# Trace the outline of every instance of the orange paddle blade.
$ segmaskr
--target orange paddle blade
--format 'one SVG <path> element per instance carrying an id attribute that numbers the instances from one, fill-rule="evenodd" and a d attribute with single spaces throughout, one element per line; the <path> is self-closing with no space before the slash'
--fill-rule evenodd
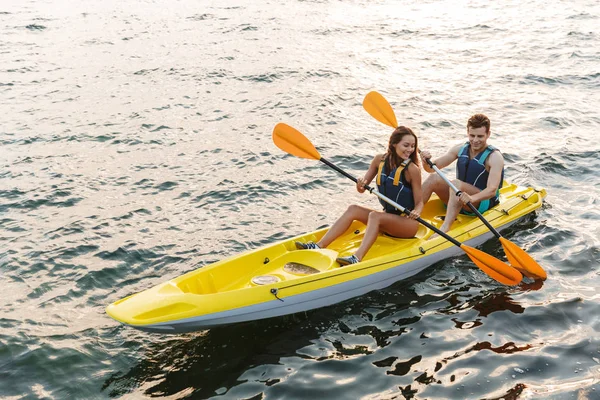
<path id="1" fill-rule="evenodd" d="M 379 121 L 394 128 L 394 129 L 398 127 L 396 116 L 390 104 L 382 95 L 375 91 L 371 91 L 366 95 L 363 101 L 363 107 L 369 114 Z"/>
<path id="2" fill-rule="evenodd" d="M 459 247 L 464 250 L 474 263 L 485 273 L 498 282 L 508 285 L 515 285 L 521 282 L 522 276 L 520 272 L 514 268 L 494 257 L 484 252 L 463 244 Z"/>
<path id="3" fill-rule="evenodd" d="M 278 147 L 282 150 L 290 154 L 298 157 L 311 159 L 320 160 L 321 156 L 309 139 L 304 136 L 303 134 L 292 127 L 284 123 L 278 123 L 274 128 L 272 137 L 275 144 Z"/>
<path id="4" fill-rule="evenodd" d="M 547 275 L 543 268 L 527 253 L 522 249 L 512 242 L 500 236 L 500 241 L 504 249 L 507 258 L 511 265 L 520 271 L 526 276 L 535 279 L 547 280 Z"/>

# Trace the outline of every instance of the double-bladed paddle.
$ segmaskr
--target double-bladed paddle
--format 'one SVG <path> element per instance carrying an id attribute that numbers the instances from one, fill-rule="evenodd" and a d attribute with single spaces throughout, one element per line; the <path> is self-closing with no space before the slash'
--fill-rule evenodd
<path id="1" fill-rule="evenodd" d="M 452 243 L 461 248 L 482 271 L 495 280 L 506 285 L 515 285 L 522 281 L 522 276 L 520 272 L 505 263 L 490 255 L 484 252 L 461 243 L 419 217 L 417 221 Z M 298 157 L 316 160 L 320 161 L 353 181 L 357 183 L 357 179 L 321 156 L 310 140 L 297 130 L 286 124 L 280 123 L 275 126 L 273 133 L 273 140 L 276 146 L 282 150 L 290 154 Z M 368 186 L 365 186 L 365 189 L 402 212 L 409 215 L 410 211 Z"/>
<path id="2" fill-rule="evenodd" d="M 516 268 L 526 276 L 537 279 L 545 280 L 548 276 L 541 266 L 526 252 L 514 243 L 503 237 L 484 217 L 471 202 L 466 203 L 472 211 L 500 241 L 507 257 L 511 265 Z M 378 92 L 372 91 L 366 95 L 362 105 L 369 114 L 379 121 L 395 129 L 398 126 L 395 114 L 389 102 Z M 452 183 L 428 158 L 426 161 L 430 167 L 436 171 L 440 176 L 453 190 L 458 197 L 462 193 Z"/>

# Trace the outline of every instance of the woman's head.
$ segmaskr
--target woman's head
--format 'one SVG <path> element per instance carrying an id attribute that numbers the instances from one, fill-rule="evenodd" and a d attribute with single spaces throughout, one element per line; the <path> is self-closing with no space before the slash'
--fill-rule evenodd
<path id="1" fill-rule="evenodd" d="M 387 152 L 390 157 L 391 164 L 394 168 L 399 166 L 404 159 L 409 159 L 418 166 L 419 162 L 417 155 L 418 149 L 418 138 L 410 128 L 404 126 L 400 126 L 394 130 L 390 137 Z"/>

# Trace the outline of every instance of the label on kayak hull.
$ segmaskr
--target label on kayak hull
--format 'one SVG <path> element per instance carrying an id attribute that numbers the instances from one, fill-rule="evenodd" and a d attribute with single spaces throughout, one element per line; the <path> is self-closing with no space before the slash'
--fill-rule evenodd
<path id="1" fill-rule="evenodd" d="M 270 275 L 259 275 L 261 276 L 256 276 L 251 279 L 252 283 L 256 285 L 265 285 L 279 282 L 280 278 L 276 276 Z"/>

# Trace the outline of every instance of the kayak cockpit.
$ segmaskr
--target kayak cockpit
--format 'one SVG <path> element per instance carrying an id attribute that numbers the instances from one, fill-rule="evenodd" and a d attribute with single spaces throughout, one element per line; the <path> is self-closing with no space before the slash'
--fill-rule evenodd
<path id="1" fill-rule="evenodd" d="M 283 281 L 289 281 L 317 273 L 325 272 L 340 265 L 335 261 L 338 256 L 337 251 L 327 249 L 313 250 L 288 250 L 277 252 L 270 247 L 261 252 L 256 252 L 247 257 L 243 257 L 220 263 L 220 268 L 205 268 L 197 270 L 174 280 L 175 285 L 184 293 L 199 294 L 209 294 L 240 289 Z"/>

